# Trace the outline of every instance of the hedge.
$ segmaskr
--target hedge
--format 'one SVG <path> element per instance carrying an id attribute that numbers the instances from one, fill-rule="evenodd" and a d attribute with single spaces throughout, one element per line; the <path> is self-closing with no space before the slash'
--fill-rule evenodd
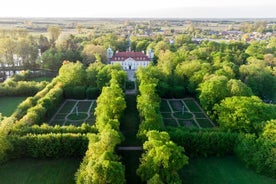
<path id="1" fill-rule="evenodd" d="M 240 134 L 237 139 L 235 147 L 235 153 L 239 158 L 239 159 L 243 161 L 247 167 L 251 167 L 252 168 L 257 172 L 271 177 L 276 178 L 276 141 L 273 139 L 269 139 L 262 137 L 257 138 L 254 134 Z"/>
<path id="2" fill-rule="evenodd" d="M 45 81 L 40 82 L 30 81 L 22 81 L 16 82 L 12 80 L 10 80 L 1 84 L 0 85 L 0 96 L 32 96 L 34 95 L 39 91 L 41 90 L 49 83 Z"/>
<path id="3" fill-rule="evenodd" d="M 23 126 L 28 125 L 40 124 L 51 117 L 56 111 L 59 106 L 63 100 L 63 92 L 62 88 L 58 85 L 57 85 L 51 89 L 46 95 L 38 100 L 36 105 L 28 109 L 26 114 L 16 123 L 19 127 Z"/>
<path id="4" fill-rule="evenodd" d="M 227 132 L 223 132 L 216 129 L 208 129 L 204 130 L 198 129 L 176 128 L 167 128 L 167 132 L 170 134 L 171 140 L 179 145 L 184 147 L 186 152 L 189 157 L 193 158 L 204 157 L 217 156 L 232 155 L 234 152 L 234 148 L 235 144 L 238 134 Z"/>
<path id="5" fill-rule="evenodd" d="M 47 124 L 38 125 L 28 126 L 17 128 L 16 127 L 11 130 L 10 135 L 18 135 L 23 136 L 29 134 L 39 134 L 58 133 L 79 133 L 83 134 L 90 133 L 96 133 L 98 132 L 96 128 L 87 124 L 83 123 L 82 125 L 77 127 L 72 125 L 66 126 L 58 126 L 60 125 L 51 126 Z"/>
<path id="6" fill-rule="evenodd" d="M 97 98 L 100 94 L 100 90 L 98 88 L 94 87 L 88 87 L 86 90 L 86 97 L 89 99 L 97 99 Z"/>
<path id="7" fill-rule="evenodd" d="M 64 134 L 58 133 L 60 134 L 54 134 L 41 134 L 37 135 L 33 134 L 29 134 L 24 136 L 18 136 L 16 135 L 8 136 L 8 139 L 14 149 L 8 151 L 9 159 L 25 157 L 36 158 L 53 158 L 76 157 L 82 157 L 87 149 L 88 141 L 87 136 L 80 134 L 70 134 L 68 133 Z"/>

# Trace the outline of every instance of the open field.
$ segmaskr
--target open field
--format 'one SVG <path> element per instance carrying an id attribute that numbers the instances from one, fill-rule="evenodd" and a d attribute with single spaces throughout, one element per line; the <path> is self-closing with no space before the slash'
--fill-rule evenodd
<path id="1" fill-rule="evenodd" d="M 52 118 L 49 123 L 51 125 L 73 125 L 78 126 L 85 122 L 91 125 L 95 124 L 94 110 L 96 106 L 96 101 L 94 100 L 66 100 L 60 107 L 57 112 Z"/>
<path id="2" fill-rule="evenodd" d="M 163 117 L 163 121 L 165 126 L 175 126 L 173 127 L 182 126 L 190 127 L 205 128 L 210 128 L 215 126 L 214 124 L 208 117 L 199 105 L 194 99 L 190 98 L 187 98 L 183 99 L 162 99 L 160 107 L 161 109 L 161 113 Z"/>
<path id="3" fill-rule="evenodd" d="M 232 156 L 220 158 L 205 158 L 199 159 L 189 160 L 189 165 L 180 171 L 181 176 L 184 184 L 230 184 L 272 184 L 276 183 L 276 180 L 265 176 L 260 175 L 249 169 L 245 167 L 243 163 L 240 162 L 237 158 Z"/>
<path id="4" fill-rule="evenodd" d="M 14 111 L 19 104 L 27 98 L 25 97 L 0 97 L 0 114 L 1 112 L 3 116 L 10 116 Z"/>
<path id="5" fill-rule="evenodd" d="M 79 159 L 46 159 L 42 160 L 30 159 L 20 159 L 11 161 L 0 166 L 0 183 L 3 184 L 58 184 L 71 184 L 75 183 L 74 180 L 74 175 L 79 167 L 80 161 Z"/>

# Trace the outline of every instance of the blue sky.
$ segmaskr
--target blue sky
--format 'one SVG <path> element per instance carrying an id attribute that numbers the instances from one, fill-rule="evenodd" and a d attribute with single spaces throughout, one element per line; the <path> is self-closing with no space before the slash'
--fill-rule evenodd
<path id="1" fill-rule="evenodd" d="M 48 0 L 44 1 L 26 0 L 6 0 L 1 2 L 0 11 L 0 17 L 119 17 L 162 18 L 239 18 L 276 18 L 276 0 L 134 0 L 73 0 Z"/>

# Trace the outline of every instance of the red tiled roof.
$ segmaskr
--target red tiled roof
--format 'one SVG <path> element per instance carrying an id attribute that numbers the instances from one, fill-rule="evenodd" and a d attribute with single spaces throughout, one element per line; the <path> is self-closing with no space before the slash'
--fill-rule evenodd
<path id="1" fill-rule="evenodd" d="M 115 53 L 111 59 L 111 61 L 123 61 L 129 58 L 131 58 L 137 61 L 149 61 L 149 58 L 142 52 L 132 52 L 126 51 L 128 52 L 119 52 Z"/>

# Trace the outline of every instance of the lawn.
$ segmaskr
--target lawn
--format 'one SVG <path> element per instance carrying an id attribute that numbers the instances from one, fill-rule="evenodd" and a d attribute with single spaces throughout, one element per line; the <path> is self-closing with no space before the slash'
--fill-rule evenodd
<path id="1" fill-rule="evenodd" d="M 28 97 L 0 97 L 0 114 L 1 112 L 3 116 L 10 116 L 14 111 L 19 104 L 27 98 Z"/>
<path id="2" fill-rule="evenodd" d="M 186 98 L 182 99 L 162 99 L 160 106 L 160 110 L 163 118 L 164 125 L 167 126 L 178 126 L 193 127 L 210 128 L 214 127 L 214 126 L 204 112 L 196 102 L 194 99 L 189 98 Z M 178 125 L 176 122 L 176 118 L 179 123 Z"/>
<path id="3" fill-rule="evenodd" d="M 44 184 L 71 184 L 75 183 L 74 180 L 74 175 L 79 167 L 81 160 L 77 159 L 45 159 L 41 160 L 31 159 L 20 159 L 16 160 L 10 161 L 0 166 L 0 183 L 3 184 Z"/>
<path id="4" fill-rule="evenodd" d="M 96 106 L 95 100 L 66 100 L 60 107 L 49 123 L 49 124 L 54 125 L 69 125 L 80 126 L 83 122 L 87 123 L 91 125 L 95 123 L 94 110 Z"/>
<path id="5" fill-rule="evenodd" d="M 139 140 L 136 137 L 137 132 L 138 132 L 140 120 L 138 112 L 136 108 L 137 105 L 136 100 L 136 96 L 134 95 L 127 95 L 125 96 L 127 107 L 125 111 L 122 119 L 120 122 L 120 130 L 123 134 L 125 137 L 125 141 L 120 145 L 123 146 L 140 146 L 141 144 Z"/>
<path id="6" fill-rule="evenodd" d="M 253 171 L 245 167 L 236 157 L 232 156 L 220 158 L 208 158 L 189 160 L 189 165 L 182 169 L 180 173 L 184 184 L 230 184 L 272 184 L 276 183 L 276 179 L 269 178 L 256 173 Z"/>
<path id="7" fill-rule="evenodd" d="M 132 184 L 141 184 L 142 182 L 140 178 L 136 173 L 136 171 L 140 163 L 139 159 L 141 156 L 142 152 L 140 151 L 118 151 L 118 153 L 121 157 L 122 155 L 122 162 L 125 167 L 125 177 L 127 182 L 125 183 Z"/>

